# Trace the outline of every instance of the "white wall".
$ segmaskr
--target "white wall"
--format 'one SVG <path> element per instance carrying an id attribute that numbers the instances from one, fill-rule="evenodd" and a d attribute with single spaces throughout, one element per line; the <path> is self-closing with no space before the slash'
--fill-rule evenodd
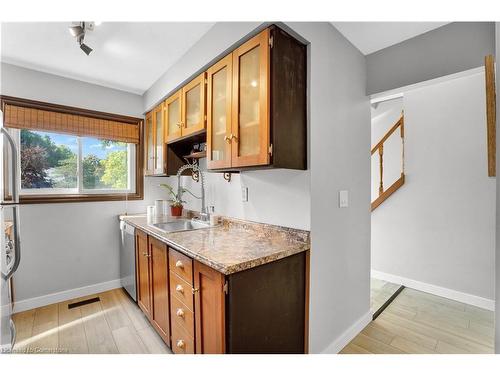
<path id="1" fill-rule="evenodd" d="M 117 216 L 125 211 L 125 202 L 97 202 L 85 203 L 22 205 L 20 212 L 21 217 L 22 261 L 14 279 L 16 300 L 20 301 L 63 291 L 115 280 L 119 278 L 118 248 L 119 244 Z M 7 64 L 1 64 L 1 94 L 120 114 L 140 117 L 143 109 L 141 96 L 31 70 Z M 165 193 L 157 188 L 159 180 L 154 178 L 145 178 L 145 201 L 129 201 L 128 212 L 145 212 L 145 206 Z"/>
<path id="2" fill-rule="evenodd" d="M 404 92 L 406 184 L 372 213 L 372 269 L 478 297 L 494 300 L 495 192 L 495 179 L 487 177 L 486 127 L 485 108 L 484 72 L 469 75 Z"/>
<path id="3" fill-rule="evenodd" d="M 209 197 L 219 213 L 254 220 L 302 228 L 311 227 L 312 245 L 311 260 L 310 353 L 339 351 L 354 332 L 355 328 L 369 321 L 369 260 L 370 217 L 369 176 L 370 116 L 368 99 L 365 95 L 365 57 L 328 23 L 287 23 L 291 29 L 309 42 L 309 91 L 310 171 L 268 171 L 243 172 L 240 176 L 234 175 L 230 184 L 217 175 L 209 175 Z M 259 23 L 217 23 L 204 37 L 145 94 L 145 108 L 149 108 L 191 75 L 225 51 L 247 33 L 253 32 Z M 342 189 L 350 190 L 350 208 L 338 209 L 337 194 Z M 241 203 L 241 185 L 249 186 L 249 203 Z M 199 203 L 191 200 L 188 207 L 199 208 Z M 184 178 L 187 184 L 190 178 Z"/>

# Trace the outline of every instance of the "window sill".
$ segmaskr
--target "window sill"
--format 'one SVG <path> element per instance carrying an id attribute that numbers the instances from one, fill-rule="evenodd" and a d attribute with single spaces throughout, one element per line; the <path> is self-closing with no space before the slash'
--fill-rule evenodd
<path id="1" fill-rule="evenodd" d="M 123 194 L 125 193 L 117 193 L 115 194 L 75 194 L 41 195 L 20 195 L 20 204 L 33 204 L 56 203 L 88 202 L 120 201 L 129 200 L 143 200 L 143 194 L 137 193 Z"/>

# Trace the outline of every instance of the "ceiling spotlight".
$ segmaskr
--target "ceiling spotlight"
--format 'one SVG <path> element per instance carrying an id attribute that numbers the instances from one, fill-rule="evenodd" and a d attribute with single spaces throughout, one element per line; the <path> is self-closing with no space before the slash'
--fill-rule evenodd
<path id="1" fill-rule="evenodd" d="M 87 54 L 85 55 L 90 55 L 90 53 L 94 50 L 85 44 L 83 43 L 80 44 L 80 49 L 85 53 Z"/>
<path id="2" fill-rule="evenodd" d="M 94 27 L 94 22 L 79 22 L 76 26 L 76 23 L 69 27 L 69 31 L 72 36 L 76 38 L 77 43 L 80 45 L 80 49 L 88 56 L 94 50 L 85 44 L 83 42 L 87 31 L 92 31 Z"/>
<path id="3" fill-rule="evenodd" d="M 74 37 L 78 37 L 85 34 L 85 28 L 79 25 L 77 26 L 70 26 L 69 29 L 70 34 Z"/>

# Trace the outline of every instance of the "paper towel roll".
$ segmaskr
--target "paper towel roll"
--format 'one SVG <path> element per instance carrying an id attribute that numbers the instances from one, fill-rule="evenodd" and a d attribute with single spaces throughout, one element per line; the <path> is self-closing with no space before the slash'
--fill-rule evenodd
<path id="1" fill-rule="evenodd" d="M 156 217 L 160 217 L 164 215 L 165 209 L 165 201 L 160 199 L 156 200 L 155 201 L 155 215 Z"/>

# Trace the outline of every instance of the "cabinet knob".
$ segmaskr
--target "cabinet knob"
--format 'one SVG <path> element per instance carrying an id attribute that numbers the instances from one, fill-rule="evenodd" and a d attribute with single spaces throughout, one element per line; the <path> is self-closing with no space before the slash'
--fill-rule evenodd
<path id="1" fill-rule="evenodd" d="M 176 315 L 179 317 L 183 317 L 184 315 L 184 310 L 182 308 L 178 308 L 176 312 Z"/>
<path id="2" fill-rule="evenodd" d="M 181 123 L 179 122 L 175 125 L 179 128 L 181 128 Z"/>
<path id="3" fill-rule="evenodd" d="M 224 139 L 227 143 L 231 143 L 231 137 L 229 136 L 225 136 Z"/>
<path id="4" fill-rule="evenodd" d="M 176 286 L 176 291 L 182 293 L 184 292 L 184 290 L 182 286 L 182 284 L 181 286 L 180 284 Z"/>
<path id="5" fill-rule="evenodd" d="M 238 137 L 231 133 L 231 140 L 235 140 L 233 141 L 238 142 Z"/>
<path id="6" fill-rule="evenodd" d="M 152 256 L 148 254 L 146 254 L 148 253 L 143 253 L 143 256 L 148 257 Z"/>
<path id="7" fill-rule="evenodd" d="M 199 292 L 199 288 L 192 288 L 192 293 L 194 294 L 198 292 Z"/>
<path id="8" fill-rule="evenodd" d="M 184 268 L 184 266 L 182 262 L 183 261 L 178 260 L 177 262 L 176 260 L 175 266 L 178 268 Z"/>
<path id="9" fill-rule="evenodd" d="M 182 127 L 186 127 L 185 123 L 181 121 L 180 124 L 181 129 Z"/>
<path id="10" fill-rule="evenodd" d="M 185 346 L 184 340 L 180 339 L 176 341 L 178 342 L 176 343 L 177 347 L 182 348 Z"/>

